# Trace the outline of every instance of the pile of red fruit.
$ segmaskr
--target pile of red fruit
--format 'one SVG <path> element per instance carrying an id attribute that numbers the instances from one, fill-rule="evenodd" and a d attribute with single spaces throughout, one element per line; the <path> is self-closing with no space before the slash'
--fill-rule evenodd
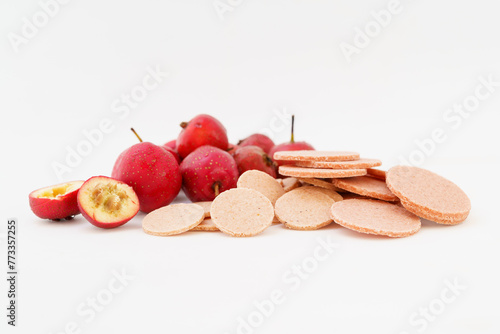
<path id="1" fill-rule="evenodd" d="M 292 136 L 290 142 L 277 145 L 268 137 L 262 134 L 254 134 L 240 141 L 235 145 L 229 143 L 226 129 L 216 118 L 203 114 L 195 117 L 190 121 L 181 123 L 182 129 L 177 139 L 160 146 L 142 140 L 132 128 L 140 142 L 121 153 L 115 163 L 110 177 L 96 176 L 84 181 L 75 181 L 43 188 L 30 193 L 29 200 L 32 211 L 40 218 L 56 220 L 69 219 L 80 213 L 90 222 L 96 226 L 104 228 L 113 228 L 124 224 L 136 215 L 139 210 L 147 213 L 171 203 L 179 194 L 181 187 L 188 198 L 193 202 L 211 201 L 219 194 L 236 186 L 239 175 L 248 170 L 259 170 L 277 178 L 277 167 L 281 162 L 271 159 L 276 151 L 315 150 L 312 146 L 305 142 L 295 142 L 293 136 L 293 127 L 294 121 L 292 116 Z"/>

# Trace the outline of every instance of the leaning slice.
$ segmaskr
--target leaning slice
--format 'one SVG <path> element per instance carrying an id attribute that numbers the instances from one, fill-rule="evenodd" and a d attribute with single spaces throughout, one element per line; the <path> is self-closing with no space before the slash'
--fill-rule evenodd
<path id="1" fill-rule="evenodd" d="M 98 227 L 105 228 L 113 228 L 123 225 L 135 216 L 139 210 L 139 201 L 137 196 L 132 187 L 123 182 L 104 176 L 97 176 L 89 179 L 82 186 L 78 194 L 78 205 L 82 214 L 89 222 Z"/>

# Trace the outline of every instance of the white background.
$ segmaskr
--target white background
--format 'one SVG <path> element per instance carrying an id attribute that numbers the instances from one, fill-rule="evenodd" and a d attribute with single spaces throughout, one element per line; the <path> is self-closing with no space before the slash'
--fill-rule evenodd
<path id="1" fill-rule="evenodd" d="M 0 89 L 2 173 L 1 203 L 2 235 L 7 217 L 19 218 L 19 308 L 18 328 L 9 328 L 2 310 L 1 327 L 11 333 L 60 333 L 71 322 L 77 323 L 81 333 L 237 333 L 238 317 L 246 318 L 256 310 L 253 302 L 268 299 L 276 288 L 284 292 L 286 297 L 253 333 L 498 333 L 499 294 L 498 189 L 500 86 L 458 125 L 442 119 L 447 110 L 473 94 L 481 76 L 500 81 L 499 6 L 495 1 L 401 1 L 401 11 L 348 62 L 339 46 L 343 42 L 352 44 L 357 31 L 374 20 L 369 12 L 387 9 L 388 1 L 244 1 L 220 18 L 211 1 L 70 1 L 16 52 L 7 38 L 10 33 L 21 34 L 24 16 L 29 19 L 41 9 L 37 1 L 2 0 L 0 7 Z M 63 181 L 110 174 L 116 156 L 137 141 L 128 128 L 134 126 L 144 139 L 160 144 L 177 137 L 180 122 L 205 112 L 222 120 L 232 142 L 271 126 L 277 110 L 296 113 L 296 137 L 320 149 L 357 150 L 365 157 L 382 159 L 386 169 L 409 157 L 436 128 L 443 129 L 447 140 L 438 144 L 420 165 L 454 180 L 470 197 L 474 206 L 468 221 L 452 228 L 424 221 L 421 232 L 409 238 L 391 239 L 361 235 L 334 225 L 318 231 L 300 232 L 274 226 L 255 238 L 237 239 L 218 233 L 191 232 L 175 237 L 162 238 L 145 235 L 141 229 L 142 213 L 126 225 L 114 230 L 99 230 L 80 217 L 70 222 L 58 223 L 37 219 L 28 208 L 28 192 L 59 181 L 51 165 L 65 162 L 68 147 L 74 148 L 85 139 L 82 131 L 97 128 L 102 119 L 109 118 L 114 127 L 72 171 L 63 175 Z M 111 109 L 112 102 L 141 83 L 149 68 L 158 67 L 171 74 L 123 119 Z M 115 272 L 124 270 L 135 278 L 91 321 L 77 313 L 78 306 L 107 287 Z M 282 278 L 293 265 L 300 265 L 312 255 L 319 238 L 331 238 L 339 247 L 294 289 Z M 448 279 L 467 287 L 424 329 L 409 323 L 413 313 L 437 303 Z M 276 142 L 288 141 L 289 132 L 281 127 L 272 133 Z M 0 280 L 1 310 L 7 304 L 5 279 Z M 5 253 L 5 236 L 1 242 Z"/>

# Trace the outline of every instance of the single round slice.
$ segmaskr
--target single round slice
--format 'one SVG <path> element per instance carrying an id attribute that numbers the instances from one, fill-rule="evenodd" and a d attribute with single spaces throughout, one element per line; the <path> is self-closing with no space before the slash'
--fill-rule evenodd
<path id="1" fill-rule="evenodd" d="M 277 180 L 282 186 L 285 192 L 288 192 L 292 190 L 301 186 L 301 184 L 297 178 L 291 177 L 286 177 L 288 178 L 278 179 Z"/>
<path id="2" fill-rule="evenodd" d="M 379 166 L 383 163 L 379 160 L 375 159 L 358 159 L 360 160 L 344 161 L 297 161 L 296 165 L 300 167 L 320 168 L 339 169 L 364 169 Z"/>
<path id="3" fill-rule="evenodd" d="M 307 168 L 288 165 L 284 165 L 279 167 L 279 174 L 286 176 L 290 176 L 304 178 L 343 178 L 347 177 L 362 176 L 367 174 L 366 169 L 347 169 L 343 170 L 339 169 L 323 169 Z"/>
<path id="4" fill-rule="evenodd" d="M 365 176 L 356 177 L 343 179 L 333 179 L 332 183 L 336 186 L 347 191 L 358 194 L 359 195 L 366 196 L 386 201 L 393 202 L 399 201 L 397 196 L 396 196 L 390 191 L 385 182 L 378 179 Z"/>
<path id="5" fill-rule="evenodd" d="M 259 192 L 255 190 L 246 188 L 233 188 L 222 193 L 216 197 L 212 204 L 211 211 L 211 217 L 215 225 L 223 232 L 232 236 L 239 237 L 247 237 L 256 235 L 264 230 L 271 225 L 274 217 L 274 211 L 273 206 L 270 200 Z"/>
<path id="6" fill-rule="evenodd" d="M 301 150 L 296 151 L 281 151 L 274 153 L 274 160 L 297 161 L 344 161 L 359 160 L 359 153 L 354 152 L 340 151 L 323 151 Z"/>
<path id="7" fill-rule="evenodd" d="M 300 187 L 287 193 L 278 199 L 275 206 L 275 213 L 279 220 L 287 227 L 291 229 L 302 230 L 314 230 L 326 226 L 332 222 L 329 212 L 330 208 L 336 201 L 319 189 L 326 190 L 318 187 Z"/>
<path id="8" fill-rule="evenodd" d="M 342 226 L 358 232 L 393 237 L 404 237 L 412 235 L 418 232 L 421 227 L 421 223 L 420 218 L 397 205 L 377 200 L 363 199 L 350 199 L 334 203 L 331 208 L 331 216 L 336 223 Z"/>
<path id="9" fill-rule="evenodd" d="M 471 202 L 467 195 L 454 183 L 430 171 L 418 167 L 402 166 L 397 166 L 390 169 L 387 173 L 387 183 L 388 187 L 396 196 L 400 198 L 402 205 L 409 211 L 421 217 L 438 223 L 450 225 L 458 224 L 466 219 L 471 209 Z"/>
<path id="10" fill-rule="evenodd" d="M 277 199 L 282 196 L 285 192 L 283 188 L 275 178 L 266 173 L 259 170 L 249 170 L 241 174 L 237 182 L 237 188 L 246 188 L 255 190 L 259 192 L 268 198 L 274 206 Z"/>
<path id="11" fill-rule="evenodd" d="M 212 219 L 210 218 L 206 218 L 198 225 L 191 229 L 193 231 L 219 231 L 219 230 L 215 224 L 214 224 Z"/>
<path id="12" fill-rule="evenodd" d="M 169 205 L 155 210 L 145 216 L 142 222 L 142 226 L 145 233 L 157 236 L 163 236 L 176 235 L 192 229 L 203 221 L 205 215 L 203 207 L 192 203 L 181 203 Z"/>
<path id="13" fill-rule="evenodd" d="M 386 171 L 378 169 L 370 168 L 368 168 L 367 171 L 367 176 L 368 176 L 379 179 L 385 181 L 386 179 Z"/>
<path id="14" fill-rule="evenodd" d="M 343 190 L 337 187 L 332 184 L 332 179 L 328 179 L 308 178 L 298 178 L 298 180 L 302 182 L 307 184 L 316 186 L 327 189 L 333 190 L 337 192 L 339 191 L 343 191 Z"/>
<path id="15" fill-rule="evenodd" d="M 133 188 L 125 183 L 115 179 L 103 176 L 96 176 L 85 181 L 78 192 L 77 199 L 78 205 L 81 213 L 89 222 L 98 227 L 105 228 L 113 228 L 123 225 L 135 216 L 139 210 L 139 200 Z"/>
<path id="16" fill-rule="evenodd" d="M 205 218 L 210 218 L 210 210 L 212 202 L 213 201 L 203 201 L 201 202 L 194 202 L 194 204 L 201 206 L 204 210 L 205 214 Z"/>
<path id="17" fill-rule="evenodd" d="M 59 220 L 62 219 L 69 219 L 80 213 L 77 201 L 77 194 L 84 181 L 72 181 L 47 187 L 33 191 L 29 195 L 29 201 L 30 207 L 35 215 L 43 219 Z"/>

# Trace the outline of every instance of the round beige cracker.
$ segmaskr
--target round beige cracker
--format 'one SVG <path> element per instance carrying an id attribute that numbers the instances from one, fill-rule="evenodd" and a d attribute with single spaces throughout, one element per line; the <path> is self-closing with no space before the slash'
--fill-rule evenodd
<path id="1" fill-rule="evenodd" d="M 237 188 L 247 188 L 255 190 L 259 192 L 268 198 L 274 206 L 277 199 L 282 196 L 286 192 L 283 188 L 275 178 L 264 172 L 257 170 L 249 170 L 241 174 L 237 182 Z"/>
<path id="2" fill-rule="evenodd" d="M 336 192 L 340 191 L 344 191 L 343 190 L 338 188 L 332 184 L 332 179 L 328 179 L 322 180 L 324 179 L 310 178 L 298 178 L 302 183 L 306 183 L 307 184 L 316 186 L 336 191 Z"/>
<path id="3" fill-rule="evenodd" d="M 335 202 L 344 200 L 343 199 L 343 196 L 342 196 L 337 192 L 331 189 L 328 189 L 316 186 L 306 185 L 308 186 L 304 186 L 303 188 L 315 191 L 319 191 L 325 194 L 334 200 Z"/>
<path id="4" fill-rule="evenodd" d="M 166 236 L 179 234 L 187 231 L 193 228 L 202 222 L 204 218 L 204 210 L 201 206 L 194 204 L 179 203 L 166 206 L 153 211 L 147 214 L 142 221 L 142 226 L 145 233 L 158 236 Z"/>
<path id="5" fill-rule="evenodd" d="M 350 199 L 333 204 L 331 208 L 331 216 L 336 223 L 342 226 L 358 232 L 393 237 L 404 237 L 412 235 L 418 232 L 421 227 L 421 223 L 420 218 L 397 205 L 377 200 L 365 199 Z"/>
<path id="6" fill-rule="evenodd" d="M 282 185 L 285 192 L 288 192 L 301 186 L 301 184 L 297 178 L 291 177 L 286 177 L 288 178 L 280 179 Z"/>
<path id="7" fill-rule="evenodd" d="M 210 218 L 206 218 L 198 225 L 191 229 L 193 231 L 219 231 L 219 230 L 215 224 L 214 224 L 212 219 Z"/>
<path id="8" fill-rule="evenodd" d="M 361 176 L 366 175 L 366 169 L 351 169 L 347 170 L 333 169 L 319 169 L 299 167 L 289 165 L 279 166 L 279 173 L 282 175 L 287 176 L 307 178 L 343 178 L 348 177 Z"/>
<path id="9" fill-rule="evenodd" d="M 205 216 L 203 217 L 207 218 L 210 218 L 210 210 L 212 202 L 213 201 L 204 201 L 200 202 L 195 202 L 194 204 L 201 206 L 204 210 Z"/>
<path id="10" fill-rule="evenodd" d="M 275 211 L 277 218 L 287 227 L 291 229 L 302 230 L 315 230 L 325 226 L 332 222 L 329 212 L 331 205 L 336 202 L 326 194 L 318 189 L 322 189 L 315 187 L 300 187 L 289 192 L 284 195 L 276 202 Z"/>
<path id="11" fill-rule="evenodd" d="M 358 159 L 360 160 L 346 161 L 297 161 L 296 165 L 300 167 L 320 168 L 339 169 L 364 169 L 379 166 L 383 163 L 379 160 L 375 159 Z"/>
<path id="12" fill-rule="evenodd" d="M 385 181 L 386 179 L 386 171 L 372 168 L 368 168 L 367 171 L 367 176 L 368 176 L 379 179 Z"/>
<path id="13" fill-rule="evenodd" d="M 386 201 L 394 202 L 398 201 L 398 197 L 393 194 L 389 189 L 384 181 L 378 179 L 365 176 L 359 176 L 361 177 L 356 177 L 344 179 L 333 179 L 332 183 L 336 186 L 347 191 L 358 194 L 359 195 L 366 196 Z"/>
<path id="14" fill-rule="evenodd" d="M 216 197 L 212 204 L 211 211 L 211 216 L 214 223 L 221 231 L 232 236 L 239 237 L 244 237 L 253 236 L 261 232 L 271 225 L 274 217 L 274 210 L 271 201 L 261 193 L 255 190 L 246 188 L 233 188 L 222 193 Z"/>
<path id="15" fill-rule="evenodd" d="M 354 152 L 340 151 L 325 151 L 303 150 L 298 151 L 281 151 L 274 153 L 274 160 L 297 161 L 344 161 L 359 160 L 359 153 Z"/>
<path id="16" fill-rule="evenodd" d="M 397 166 L 390 169 L 387 173 L 387 183 L 388 187 L 396 196 L 400 198 L 403 205 L 408 210 L 421 217 L 438 223 L 452 225 L 460 223 L 466 219 L 471 209 L 471 202 L 467 195 L 454 183 L 432 172 L 418 167 L 402 166 Z"/>

